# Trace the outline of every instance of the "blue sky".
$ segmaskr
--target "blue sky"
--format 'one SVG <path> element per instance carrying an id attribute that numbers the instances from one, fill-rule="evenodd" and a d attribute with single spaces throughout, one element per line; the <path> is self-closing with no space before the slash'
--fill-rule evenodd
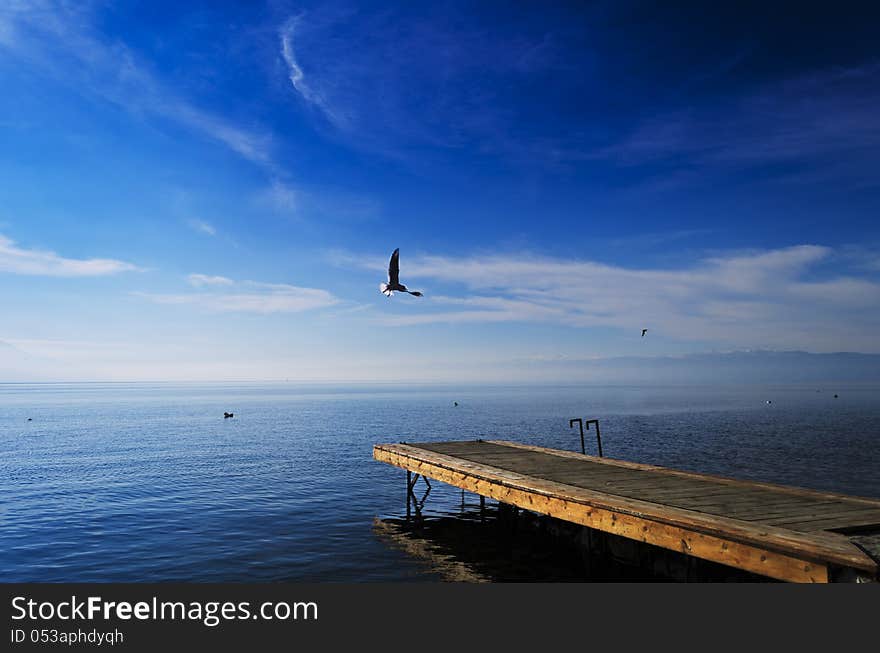
<path id="1" fill-rule="evenodd" d="M 858 5 L 835 4 L 833 14 L 791 4 L 734 3 L 725 9 L 694 2 L 660 9 L 650 2 L 514 3 L 61 2 L 10 0 L 0 6 L 0 294 L 0 378 L 5 379 L 551 380 L 559 364 L 622 356 L 661 356 L 749 349 L 880 352 L 880 48 L 872 31 L 879 16 Z M 401 248 L 401 280 L 426 296 L 379 294 L 389 254 Z"/>

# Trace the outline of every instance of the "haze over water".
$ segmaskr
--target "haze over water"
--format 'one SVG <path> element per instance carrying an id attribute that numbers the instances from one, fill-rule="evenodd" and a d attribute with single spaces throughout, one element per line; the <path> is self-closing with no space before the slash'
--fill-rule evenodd
<path id="1" fill-rule="evenodd" d="M 389 545 L 373 528 L 375 517 L 399 517 L 405 512 L 405 472 L 372 460 L 371 445 L 382 442 L 498 438 L 578 451 L 579 433 L 567 427 L 570 417 L 600 418 L 604 453 L 609 457 L 880 498 L 880 413 L 880 386 L 525 386 L 220 384 L 5 384 L 0 389 L 0 576 L 6 581 L 430 581 L 439 579 L 428 563 Z M 457 513 L 461 492 L 436 483 L 425 507 L 429 516 Z M 588 453 L 594 453 L 595 441 L 588 434 Z"/>

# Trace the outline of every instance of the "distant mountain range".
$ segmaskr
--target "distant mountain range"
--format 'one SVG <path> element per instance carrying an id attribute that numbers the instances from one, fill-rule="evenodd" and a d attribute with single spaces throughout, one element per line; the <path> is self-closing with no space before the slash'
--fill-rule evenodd
<path id="1" fill-rule="evenodd" d="M 433 379 L 442 382 L 564 383 L 568 382 L 646 384 L 668 383 L 679 384 L 725 383 L 816 384 L 817 389 L 832 383 L 880 383 L 880 355 L 847 352 L 827 353 L 812 353 L 797 351 L 752 350 L 717 353 L 700 353 L 647 357 L 626 356 L 601 358 L 570 358 L 566 357 L 532 358 L 452 366 L 447 374 Z M 83 376 L 82 370 L 73 368 L 67 362 L 30 354 L 0 339 L 0 382 L 55 381 L 99 381 L 108 379 Z M 162 381 L 154 377 L 134 377 L 123 380 Z M 223 378 L 212 370 L 212 379 Z M 181 380 L 172 373 L 169 380 Z M 385 382 L 399 379 L 376 379 Z M 229 378 L 243 377 L 231 374 Z"/>

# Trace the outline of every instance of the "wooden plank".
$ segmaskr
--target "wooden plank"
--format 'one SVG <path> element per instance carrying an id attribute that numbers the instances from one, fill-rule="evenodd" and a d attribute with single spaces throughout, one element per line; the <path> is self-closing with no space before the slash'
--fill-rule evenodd
<path id="1" fill-rule="evenodd" d="M 876 510 L 860 508 L 854 508 L 850 506 L 830 505 L 814 507 L 796 514 L 781 515 L 776 517 L 768 517 L 764 523 L 805 521 L 819 518 L 840 517 L 850 516 L 854 518 L 871 518 L 880 521 L 880 510 Z"/>
<path id="2" fill-rule="evenodd" d="M 625 487 L 621 485 L 627 481 L 631 481 L 631 475 L 620 475 L 620 476 L 601 474 L 591 474 L 588 472 L 582 472 L 572 471 L 547 475 L 566 483 L 587 487 L 593 487 L 597 488 L 604 487 Z"/>
<path id="3" fill-rule="evenodd" d="M 626 489 L 644 487 L 649 487 L 659 491 L 673 492 L 690 491 L 698 491 L 711 488 L 716 489 L 720 487 L 716 484 L 702 483 L 697 483 L 688 480 L 636 472 L 629 470 L 621 474 L 613 475 L 591 474 L 589 470 L 579 470 L 575 468 L 564 472 L 558 475 L 566 475 L 576 480 L 579 474 L 587 483 L 593 480 L 605 482 Z"/>
<path id="4" fill-rule="evenodd" d="M 578 473 L 577 470 L 564 472 L 553 472 L 548 470 L 544 475 L 549 478 L 559 479 L 568 483 L 592 487 L 604 486 L 627 491 L 644 491 L 665 492 L 670 494 L 698 492 L 703 488 L 672 479 L 660 479 L 648 477 L 641 478 L 633 477 L 632 472 L 616 477 L 591 475 L 587 472 Z M 513 471 L 520 471 L 521 467 L 515 466 L 502 466 Z M 718 488 L 707 485 L 706 490 Z"/>
<path id="5" fill-rule="evenodd" d="M 809 499 L 804 497 L 794 496 L 783 493 L 769 493 L 765 490 L 751 491 L 741 488 L 734 488 L 718 484 L 715 489 L 708 489 L 704 495 L 697 495 L 693 499 L 700 499 L 705 496 L 707 501 L 711 501 L 713 497 L 743 504 L 766 505 L 776 504 L 780 505 L 807 506 L 831 503 L 842 505 L 852 505 L 850 504 L 842 504 L 836 500 Z M 860 508 L 866 508 L 866 506 L 859 505 Z M 672 499 L 676 497 L 668 497 Z"/>
<path id="6" fill-rule="evenodd" d="M 674 505 L 687 505 L 696 509 L 704 510 L 713 509 L 723 509 L 735 511 L 746 511 L 777 510 L 781 509 L 796 510 L 808 509 L 813 504 L 807 504 L 782 500 L 768 501 L 762 498 L 757 498 L 749 496 L 723 494 L 721 495 L 711 495 L 692 497 L 680 497 L 664 498 L 664 502 Z"/>
<path id="7" fill-rule="evenodd" d="M 539 456 L 543 452 L 524 452 L 521 450 L 492 442 L 477 440 L 478 441 L 460 442 L 446 442 L 428 443 L 415 445 L 420 448 L 442 454 L 459 456 L 468 455 L 484 455 L 489 456 L 493 455 L 512 456 L 516 456 L 518 452 L 532 454 Z"/>
<path id="8" fill-rule="evenodd" d="M 815 498 L 836 499 L 848 502 L 860 503 L 871 506 L 880 507 L 880 499 L 855 496 L 809 489 L 785 485 L 778 485 L 764 482 L 738 479 L 729 477 L 710 475 L 687 471 L 666 468 L 645 464 L 606 458 L 602 458 L 571 452 L 551 449 L 509 441 L 499 440 L 487 441 L 493 444 L 503 445 L 530 451 L 541 452 L 561 457 L 581 459 L 624 468 L 658 472 L 678 476 L 711 481 L 727 485 L 754 488 L 764 488 L 789 494 Z"/>
<path id="9" fill-rule="evenodd" d="M 733 499 L 740 495 L 730 489 L 719 486 L 703 486 L 659 487 L 648 484 L 628 483 L 608 483 L 597 489 L 613 493 L 626 493 L 634 495 L 641 493 L 664 500 L 673 500 L 685 498 L 711 497 L 716 498 L 728 498 Z"/>
<path id="10" fill-rule="evenodd" d="M 828 569 L 826 564 L 764 548 L 662 522 L 655 521 L 636 514 L 627 514 L 534 490 L 514 487 L 509 484 L 513 479 L 502 482 L 479 477 L 478 473 L 487 471 L 475 465 L 466 471 L 459 471 L 444 465 L 425 461 L 401 451 L 393 451 L 376 446 L 374 456 L 378 460 L 402 467 L 469 491 L 530 510 L 697 557 L 718 562 L 778 579 L 799 582 L 828 582 Z"/>
<path id="11" fill-rule="evenodd" d="M 826 530 L 872 526 L 880 526 L 880 514 L 869 512 L 859 513 L 851 513 L 816 515 L 809 517 L 787 518 L 773 518 L 762 522 L 799 531 L 807 531 Z"/>
<path id="12" fill-rule="evenodd" d="M 834 508 L 837 504 L 830 504 L 826 506 L 807 506 L 795 504 L 758 505 L 750 504 L 733 504 L 727 507 L 727 513 L 734 518 L 750 521 L 761 521 L 765 524 L 767 519 L 776 518 L 790 518 L 795 519 L 823 507 Z M 706 508 L 698 508 L 704 510 Z"/>
<path id="13" fill-rule="evenodd" d="M 740 488 L 732 488 L 724 486 L 705 486 L 674 490 L 654 489 L 649 486 L 636 486 L 623 487 L 611 484 L 595 487 L 606 492 L 625 496 L 643 498 L 651 501 L 673 505 L 689 504 L 700 509 L 711 507 L 742 505 L 751 506 L 784 504 L 795 505 L 811 505 L 800 498 L 793 498 L 784 494 L 770 495 L 763 493 L 749 493 Z M 590 484 L 571 481 L 573 485 L 585 487 Z"/>
<path id="14" fill-rule="evenodd" d="M 473 492 L 474 484 L 487 483 L 504 488 L 582 505 L 588 515 L 600 509 L 621 518 L 624 514 L 637 520 L 646 520 L 716 538 L 786 555 L 794 559 L 804 559 L 815 562 L 820 561 L 876 572 L 876 565 L 861 551 L 842 536 L 829 533 L 797 533 L 789 530 L 632 499 L 557 483 L 459 459 L 405 445 L 377 445 L 374 449 L 374 457 L 408 469 L 425 469 L 442 476 L 461 474 L 468 478 L 460 479 Z M 680 549 L 675 542 L 667 542 L 667 548 Z M 824 494 L 809 492 L 810 496 Z"/>
<path id="15" fill-rule="evenodd" d="M 738 512 L 748 512 L 789 511 L 796 513 L 828 506 L 842 506 L 837 502 L 807 502 L 782 498 L 770 501 L 760 497 L 737 495 L 711 495 L 704 497 L 665 499 L 668 503 L 676 505 L 688 505 L 703 510 L 714 508 L 721 508 Z"/>
<path id="16" fill-rule="evenodd" d="M 880 523 L 877 519 L 867 518 L 856 518 L 846 519 L 842 517 L 838 518 L 831 518 L 809 522 L 789 523 L 780 526 L 795 531 L 807 533 L 837 531 L 842 531 L 849 529 L 878 526 Z"/>
<path id="17" fill-rule="evenodd" d="M 604 490 L 624 496 L 638 497 L 655 502 L 659 501 L 676 507 L 752 521 L 774 524 L 807 520 L 821 516 L 829 517 L 853 512 L 858 518 L 866 509 L 861 504 L 857 507 L 841 501 L 821 501 L 814 499 L 781 494 L 774 495 L 764 491 L 760 493 L 748 493 L 738 489 L 734 492 L 713 492 L 705 496 L 687 497 L 679 494 L 653 490 L 652 486 L 634 486 L 630 489 L 615 485 Z"/>
<path id="18" fill-rule="evenodd" d="M 577 474 L 595 478 L 604 477 L 609 478 L 632 479 L 635 475 L 629 470 L 552 457 L 545 455 L 534 454 L 529 456 L 519 456 L 515 453 L 506 455 L 490 454 L 485 454 L 481 452 L 463 452 L 454 454 L 448 454 L 464 460 L 512 469 L 533 466 L 537 466 L 548 473 L 562 474 L 567 473 Z"/>

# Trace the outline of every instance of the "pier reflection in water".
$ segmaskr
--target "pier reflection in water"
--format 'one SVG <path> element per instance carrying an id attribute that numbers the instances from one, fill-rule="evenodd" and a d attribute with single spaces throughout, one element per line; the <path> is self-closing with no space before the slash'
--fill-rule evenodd
<path id="1" fill-rule="evenodd" d="M 478 496 L 467 493 L 466 503 L 461 509 L 445 512 L 423 512 L 421 516 L 390 515 L 374 519 L 373 534 L 379 541 L 421 563 L 423 576 L 434 580 L 477 583 L 494 582 L 688 582 L 775 582 L 767 578 L 600 532 L 489 500 L 481 510 Z M 439 485 L 435 480 L 433 487 L 435 492 Z"/>

